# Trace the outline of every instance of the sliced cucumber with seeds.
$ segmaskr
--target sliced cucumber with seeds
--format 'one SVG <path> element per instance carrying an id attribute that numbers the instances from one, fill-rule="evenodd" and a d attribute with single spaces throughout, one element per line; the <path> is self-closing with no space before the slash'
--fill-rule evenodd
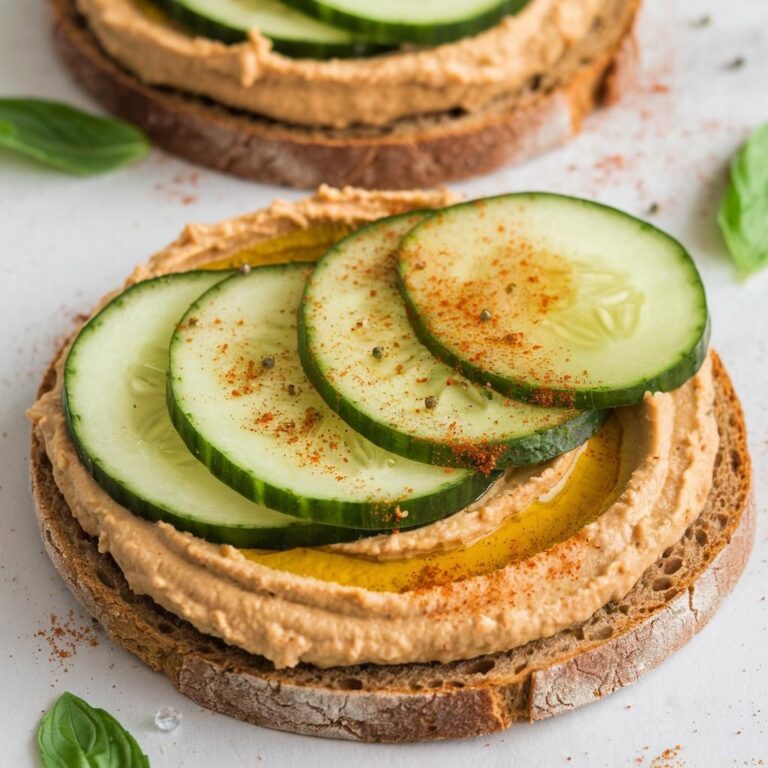
<path id="1" fill-rule="evenodd" d="M 212 288 L 191 307 L 170 343 L 169 405 L 174 423 L 189 447 L 219 478 L 250 499 L 296 516 L 332 525 L 372 530 L 416 526 L 447 516 L 475 500 L 495 478 L 463 469 L 437 467 L 412 461 L 380 449 L 353 430 L 330 409 L 305 377 L 297 353 L 297 309 L 311 265 L 288 264 L 254 269 L 247 275 L 237 275 Z"/>
<path id="2" fill-rule="evenodd" d="M 272 41 L 274 50 L 289 56 L 323 59 L 337 57 L 342 58 L 371 55 L 387 50 L 386 46 L 366 40 L 364 36 L 323 22 L 275 0 L 156 0 L 168 13 L 195 33 L 229 43 L 236 43 L 247 39 L 249 31 L 255 28 Z"/>
<path id="3" fill-rule="evenodd" d="M 528 0 L 415 0 L 388 0 L 388 2 L 372 3 L 368 0 L 285 0 L 288 4 L 305 11 L 320 20 L 364 34 L 368 39 L 390 43 L 415 43 L 430 45 L 448 42 L 476 34 L 496 24 L 506 15 L 515 13 L 527 4 Z"/>
<path id="4" fill-rule="evenodd" d="M 694 262 L 681 244 L 656 228 L 615 209 L 589 201 L 543 193 L 505 195 L 455 206 L 431 215 L 413 229 L 401 242 L 399 260 L 401 287 L 416 333 L 435 354 L 476 382 L 487 383 L 501 393 L 534 403 L 592 409 L 639 403 L 646 391 L 667 391 L 678 387 L 694 374 L 705 359 L 710 329 L 704 288 Z"/>
<path id="5" fill-rule="evenodd" d="M 245 547 L 278 548 L 336 542 L 358 537 L 354 532 L 329 526 L 313 525 L 249 501 L 215 478 L 188 450 L 172 425 L 166 406 L 166 376 L 169 342 L 181 315 L 197 297 L 230 274 L 219 272 L 194 272 L 163 277 L 136 284 L 108 304 L 81 331 L 67 356 L 63 396 L 70 434 L 87 469 L 115 500 L 142 517 L 165 521 L 210 540 Z"/>
<path id="6" fill-rule="evenodd" d="M 607 413 L 539 407 L 510 400 L 464 378 L 439 360 L 418 340 L 411 327 L 397 284 L 397 244 L 404 235 L 428 214 L 414 213 L 378 221 L 349 236 L 326 254 L 308 280 L 299 313 L 299 350 L 304 370 L 323 398 L 349 425 L 381 447 L 416 460 L 453 466 L 496 467 L 530 464 L 548 460 L 585 442 L 602 424 Z"/>

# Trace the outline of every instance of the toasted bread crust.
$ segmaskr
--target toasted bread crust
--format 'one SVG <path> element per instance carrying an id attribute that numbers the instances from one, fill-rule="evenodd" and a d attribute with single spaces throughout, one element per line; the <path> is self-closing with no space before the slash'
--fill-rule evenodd
<path id="1" fill-rule="evenodd" d="M 446 114 L 404 120 L 384 129 L 313 130 L 259 118 L 165 89 L 146 86 L 103 54 L 70 0 L 48 0 L 54 19 L 54 41 L 62 61 L 85 89 L 113 113 L 142 127 L 158 146 L 198 164 L 262 182 L 305 188 L 327 183 L 336 186 L 352 185 L 368 188 L 404 189 L 429 186 L 485 173 L 505 164 L 521 162 L 560 144 L 579 130 L 582 120 L 606 92 L 609 101 L 616 99 L 618 85 L 624 81 L 615 70 L 626 65 L 635 49 L 631 31 L 640 0 L 613 0 L 612 10 L 600 26 L 566 56 L 556 71 L 545 74 L 525 90 L 474 114 Z"/>
<path id="2" fill-rule="evenodd" d="M 712 492 L 699 518 L 680 541 L 664 553 L 623 600 L 605 606 L 588 621 L 556 635 L 510 651 L 449 664 L 368 665 L 321 670 L 307 665 L 276 671 L 270 663 L 202 634 L 144 597 L 134 595 L 110 555 L 99 553 L 96 541 L 85 534 L 71 514 L 54 481 L 51 467 L 39 437 L 33 431 L 31 451 L 32 486 L 44 547 L 74 595 L 103 626 L 112 639 L 167 676 L 180 691 L 205 707 L 263 726 L 323 737 L 390 742 L 469 737 L 500 730 L 520 719 L 536 720 L 556 715 L 611 693 L 655 667 L 701 629 L 737 582 L 751 551 L 755 520 L 751 491 L 751 469 L 741 406 L 721 361 L 715 356 L 716 410 L 720 441 Z M 51 366 L 41 386 L 41 393 L 52 387 L 55 374 Z"/>

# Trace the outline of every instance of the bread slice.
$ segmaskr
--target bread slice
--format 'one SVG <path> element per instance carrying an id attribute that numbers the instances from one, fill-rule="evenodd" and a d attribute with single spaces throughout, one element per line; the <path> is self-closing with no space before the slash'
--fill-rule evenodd
<path id="1" fill-rule="evenodd" d="M 52 469 L 39 437 L 33 432 L 31 450 L 32 485 L 44 546 L 72 592 L 114 640 L 156 670 L 164 672 L 181 692 L 209 709 L 267 727 L 323 737 L 392 742 L 469 737 L 504 729 L 517 719 L 543 719 L 591 702 L 635 681 L 641 674 L 655 667 L 703 627 L 740 576 L 751 550 L 755 521 L 751 492 L 751 471 L 742 410 L 723 365 L 715 355 L 716 413 L 720 439 L 712 491 L 700 516 L 675 546 L 669 548 L 622 601 L 608 604 L 587 621 L 553 636 L 509 651 L 457 662 L 388 666 L 366 665 L 321 670 L 308 665 L 278 671 L 265 659 L 248 654 L 200 632 L 144 597 L 133 594 L 111 556 L 99 552 L 96 541 L 85 534 L 70 512 L 53 479 Z M 55 374 L 51 366 L 41 386 L 41 394 L 53 387 Z"/>
<path id="2" fill-rule="evenodd" d="M 401 120 L 387 127 L 334 130 L 309 129 L 261 118 L 167 89 L 147 86 L 104 54 L 75 9 L 73 0 L 48 0 L 54 19 L 54 41 L 62 61 L 84 88 L 113 113 L 142 127 L 158 146 L 198 164 L 262 182 L 305 188 L 327 183 L 336 186 L 353 185 L 366 188 L 403 189 L 429 186 L 484 173 L 505 164 L 521 162 L 561 143 L 578 131 L 585 115 L 602 99 L 614 100 L 634 57 L 633 24 L 640 0 L 610 0 L 605 16 L 579 44 L 572 47 L 555 68 L 533 79 L 522 92 L 514 92 L 476 113 L 446 113 Z"/>

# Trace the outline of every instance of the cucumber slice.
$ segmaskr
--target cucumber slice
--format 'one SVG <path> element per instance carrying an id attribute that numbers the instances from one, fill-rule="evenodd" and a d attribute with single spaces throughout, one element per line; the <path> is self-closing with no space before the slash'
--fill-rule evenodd
<path id="1" fill-rule="evenodd" d="M 299 313 L 299 352 L 305 372 L 323 398 L 347 423 L 377 445 L 398 454 L 429 463 L 480 468 L 530 464 L 548 460 L 585 442 L 602 424 L 608 412 L 578 411 L 554 408 L 543 408 L 510 400 L 469 381 L 435 358 L 413 333 L 397 284 L 397 244 L 402 237 L 429 214 L 415 213 L 377 221 L 343 240 L 326 254 L 308 280 Z"/>
<path id="2" fill-rule="evenodd" d="M 173 427 L 166 408 L 166 374 L 169 342 L 180 316 L 199 295 L 232 273 L 212 272 L 190 272 L 153 279 L 136 284 L 114 299 L 81 330 L 69 353 L 65 368 L 63 397 L 70 433 L 84 464 L 100 485 L 117 501 L 140 516 L 163 521 L 207 539 L 243 547 L 279 548 L 335 542 L 359 537 L 347 529 L 312 525 L 250 502 L 217 479 L 192 456 Z"/>
<path id="3" fill-rule="evenodd" d="M 332 26 L 275 0 L 156 0 L 168 13 L 195 33 L 229 43 L 237 43 L 247 39 L 249 31 L 255 28 L 272 41 L 274 50 L 289 56 L 312 58 L 343 58 L 372 55 L 387 50 L 386 46 L 367 41 L 364 37 L 344 29 Z"/>
<path id="4" fill-rule="evenodd" d="M 372 530 L 419 525 L 449 515 L 476 499 L 495 478 L 466 470 L 437 467 L 411 461 L 378 448 L 349 427 L 326 405 L 303 373 L 297 351 L 297 309 L 311 265 L 293 264 L 255 268 L 247 275 L 237 275 L 217 285 L 192 305 L 173 337 L 170 349 L 169 402 L 172 418 L 184 441 L 214 474 L 248 498 L 296 516 L 338 526 Z"/>
<path id="5" fill-rule="evenodd" d="M 362 33 L 368 39 L 384 43 L 414 43 L 429 45 L 444 43 L 476 34 L 494 25 L 506 15 L 516 13 L 527 4 L 528 0 L 416 0 L 391 0 L 381 3 L 372 3 L 367 0 L 285 0 L 288 4 L 304 11 L 322 21 Z"/>
<path id="6" fill-rule="evenodd" d="M 413 229 L 401 242 L 399 264 L 402 291 L 417 333 L 433 352 L 473 381 L 488 383 L 500 393 L 536 404 L 595 409 L 638 403 L 646 392 L 674 390 L 695 373 L 705 358 L 710 331 L 705 291 L 693 261 L 682 245 L 665 233 L 618 210 L 592 202 L 547 193 L 526 193 L 501 196 L 455 206 L 434 214 Z"/>

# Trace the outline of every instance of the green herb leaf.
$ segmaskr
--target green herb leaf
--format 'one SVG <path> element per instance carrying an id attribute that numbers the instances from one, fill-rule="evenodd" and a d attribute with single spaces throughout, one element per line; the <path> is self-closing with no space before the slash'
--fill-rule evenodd
<path id="1" fill-rule="evenodd" d="M 748 274 L 768 265 L 768 124 L 755 131 L 733 159 L 730 171 L 730 181 L 720 206 L 718 217 L 719 225 L 731 256 L 741 270 Z"/>
<path id="2" fill-rule="evenodd" d="M 147 137 L 135 127 L 119 120 L 92 115 L 60 103 L 34 99 L 0 99 L 0 146 L 14 150 L 68 173 L 83 176 L 105 172 L 143 157 L 150 147 Z"/>
<path id="3" fill-rule="evenodd" d="M 54 706 L 44 717 L 39 727 L 37 736 L 39 751 L 44 768 L 149 768 L 149 761 L 133 737 L 106 711 L 94 708 L 81 699 L 67 692 L 60 697 Z"/>

